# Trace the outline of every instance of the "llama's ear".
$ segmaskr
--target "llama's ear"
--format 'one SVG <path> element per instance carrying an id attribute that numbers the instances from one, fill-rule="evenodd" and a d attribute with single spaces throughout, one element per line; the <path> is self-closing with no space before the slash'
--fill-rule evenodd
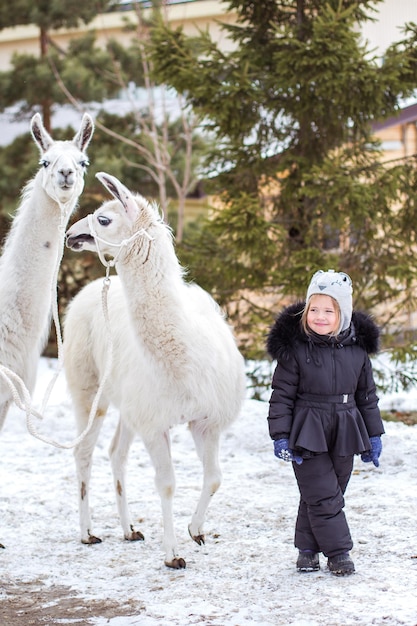
<path id="1" fill-rule="evenodd" d="M 39 113 L 37 113 L 32 117 L 31 124 L 31 133 L 41 152 L 41 153 L 45 153 L 51 146 L 54 142 L 52 138 L 45 129 L 43 125 L 42 119 Z"/>
<path id="2" fill-rule="evenodd" d="M 96 172 L 96 177 L 111 194 L 119 201 L 120 201 L 129 217 L 133 220 L 136 218 L 138 211 L 138 207 L 136 201 L 130 191 L 115 177 L 104 172 Z"/>
<path id="3" fill-rule="evenodd" d="M 80 128 L 76 135 L 74 136 L 73 141 L 80 151 L 84 152 L 88 146 L 94 132 L 94 123 L 92 118 L 89 114 L 85 113 L 83 116 Z"/>

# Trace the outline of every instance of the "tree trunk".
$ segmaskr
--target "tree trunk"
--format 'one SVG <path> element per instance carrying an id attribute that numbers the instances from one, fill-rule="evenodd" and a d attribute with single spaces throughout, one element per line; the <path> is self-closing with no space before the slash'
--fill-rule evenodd
<path id="1" fill-rule="evenodd" d="M 44 99 L 41 98 L 40 100 L 42 111 L 43 123 L 46 130 L 50 133 L 51 131 L 51 102 L 48 98 Z M 40 52 L 42 60 L 47 58 L 48 52 L 48 37 L 46 29 L 42 26 L 40 29 Z"/>

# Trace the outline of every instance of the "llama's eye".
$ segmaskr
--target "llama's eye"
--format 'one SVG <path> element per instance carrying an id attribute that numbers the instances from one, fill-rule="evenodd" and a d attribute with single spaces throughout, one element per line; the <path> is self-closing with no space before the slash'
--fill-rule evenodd
<path id="1" fill-rule="evenodd" d="M 39 164 L 45 168 L 47 168 L 50 164 L 50 162 L 46 159 L 41 159 L 39 163 Z"/>
<path id="2" fill-rule="evenodd" d="M 84 159 L 80 161 L 81 168 L 82 167 L 86 169 L 90 164 L 89 160 L 88 159 Z"/>
<path id="3" fill-rule="evenodd" d="M 97 219 L 100 225 L 103 226 L 108 226 L 111 222 L 111 221 L 108 217 L 102 216 L 98 216 Z"/>

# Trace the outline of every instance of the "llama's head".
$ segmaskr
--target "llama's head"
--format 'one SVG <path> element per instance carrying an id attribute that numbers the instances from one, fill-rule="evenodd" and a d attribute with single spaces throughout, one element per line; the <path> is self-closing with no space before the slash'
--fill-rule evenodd
<path id="1" fill-rule="evenodd" d="M 120 256 L 120 252 L 128 252 L 128 244 L 133 241 L 144 241 L 147 245 L 154 237 L 153 226 L 161 222 L 155 207 L 139 194 L 133 195 L 117 178 L 101 171 L 95 175 L 116 200 L 106 202 L 93 213 L 73 224 L 66 234 L 66 245 L 70 248 L 77 251 L 88 250 L 113 257 Z"/>
<path id="2" fill-rule="evenodd" d="M 40 163 L 42 169 L 39 175 L 42 179 L 42 185 L 45 191 L 53 200 L 65 205 L 76 202 L 84 187 L 84 176 L 89 163 L 85 152 L 89 144 L 94 131 L 93 119 L 87 113 L 83 116 L 80 128 L 71 141 L 54 141 L 44 127 L 39 112 L 33 116 L 31 123 L 31 132 L 34 140 L 38 146 L 41 154 Z"/>

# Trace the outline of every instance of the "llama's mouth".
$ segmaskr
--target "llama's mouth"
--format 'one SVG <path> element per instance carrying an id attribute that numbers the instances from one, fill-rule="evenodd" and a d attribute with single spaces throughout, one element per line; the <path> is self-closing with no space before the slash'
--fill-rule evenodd
<path id="1" fill-rule="evenodd" d="M 94 239 L 91 235 L 87 234 L 80 234 L 82 235 L 73 236 L 69 235 L 66 239 L 66 246 L 71 249 L 77 251 L 83 248 L 84 243 L 90 243 L 94 244 Z"/>

